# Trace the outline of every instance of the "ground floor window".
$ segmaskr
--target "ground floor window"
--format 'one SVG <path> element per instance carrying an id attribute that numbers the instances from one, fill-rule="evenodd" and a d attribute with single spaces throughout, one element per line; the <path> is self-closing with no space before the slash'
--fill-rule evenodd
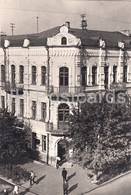
<path id="1" fill-rule="evenodd" d="M 46 136 L 44 135 L 42 135 L 42 151 L 44 151 L 45 153 L 46 149 Z"/>

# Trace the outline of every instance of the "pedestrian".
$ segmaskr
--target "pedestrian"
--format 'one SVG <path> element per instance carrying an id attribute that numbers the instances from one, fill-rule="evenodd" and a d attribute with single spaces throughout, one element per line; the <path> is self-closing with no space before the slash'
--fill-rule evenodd
<path id="1" fill-rule="evenodd" d="M 66 179 L 67 174 L 67 170 L 64 168 L 63 167 L 62 173 L 63 181 L 67 180 Z"/>
<path id="2" fill-rule="evenodd" d="M 63 184 L 63 191 L 64 195 L 67 195 L 68 193 L 68 182 L 65 180 Z"/>
<path id="3" fill-rule="evenodd" d="M 7 195 L 9 194 L 7 190 L 8 189 L 4 189 L 3 193 L 4 191 L 4 193 L 2 194 Z"/>
<path id="4" fill-rule="evenodd" d="M 30 173 L 30 186 L 31 186 L 36 182 L 34 181 L 35 175 L 33 171 L 32 170 Z"/>
<path id="5" fill-rule="evenodd" d="M 13 191 L 13 195 L 18 195 L 19 193 L 19 187 L 16 185 L 15 184 Z"/>
<path id="6" fill-rule="evenodd" d="M 59 167 L 59 163 L 61 159 L 59 158 L 61 157 L 56 156 L 56 169 L 60 168 Z"/>

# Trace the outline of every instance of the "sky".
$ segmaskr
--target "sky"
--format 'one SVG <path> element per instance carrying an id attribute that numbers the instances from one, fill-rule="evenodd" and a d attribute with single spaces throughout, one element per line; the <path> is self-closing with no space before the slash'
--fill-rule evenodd
<path id="1" fill-rule="evenodd" d="M 37 31 L 37 16 L 38 18 L 38 31 L 40 32 L 56 26 L 62 26 L 66 21 L 70 21 L 71 27 L 80 28 L 81 23 L 81 19 L 80 14 L 86 14 L 87 24 L 88 24 L 87 29 L 98 30 L 112 31 L 131 30 L 131 1 L 125 1 L 127 0 L 119 1 L 120 0 L 115 1 L 111 1 L 105 0 L 107 1 L 98 0 L 100 1 L 88 0 L 0 0 L 0 32 L 2 31 L 11 36 L 11 30 L 10 23 L 15 23 L 14 33 L 15 35 L 19 34 L 23 34 L 36 33 Z"/>

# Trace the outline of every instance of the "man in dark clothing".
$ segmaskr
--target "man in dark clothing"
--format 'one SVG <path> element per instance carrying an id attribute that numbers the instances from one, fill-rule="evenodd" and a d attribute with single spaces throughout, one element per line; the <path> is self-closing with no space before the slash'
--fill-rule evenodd
<path id="1" fill-rule="evenodd" d="M 67 170 L 64 168 L 63 167 L 62 173 L 63 181 L 67 180 L 66 179 L 67 174 Z"/>

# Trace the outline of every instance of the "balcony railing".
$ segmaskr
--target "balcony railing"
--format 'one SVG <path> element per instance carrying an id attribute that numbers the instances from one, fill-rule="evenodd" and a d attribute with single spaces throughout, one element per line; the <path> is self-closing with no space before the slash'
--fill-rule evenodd
<path id="1" fill-rule="evenodd" d="M 69 135 L 69 126 L 67 125 L 63 126 L 63 128 L 58 127 L 57 129 L 57 126 L 53 125 L 53 123 L 47 123 L 47 132 L 49 132 L 53 135 Z"/>
<path id="2" fill-rule="evenodd" d="M 12 94 L 18 95 L 23 94 L 23 91 L 24 85 L 19 83 L 11 83 L 8 81 L 7 80 L 3 86 L 3 88 L 7 93 Z"/>
<path id="3" fill-rule="evenodd" d="M 77 94 L 81 93 L 85 91 L 85 87 L 81 86 L 70 87 L 66 87 L 65 91 L 63 86 L 63 90 L 62 87 L 54 87 L 53 85 L 48 87 L 48 91 L 49 95 L 51 93 L 62 94 L 60 93 L 72 94 L 72 93 L 77 95 Z"/>

